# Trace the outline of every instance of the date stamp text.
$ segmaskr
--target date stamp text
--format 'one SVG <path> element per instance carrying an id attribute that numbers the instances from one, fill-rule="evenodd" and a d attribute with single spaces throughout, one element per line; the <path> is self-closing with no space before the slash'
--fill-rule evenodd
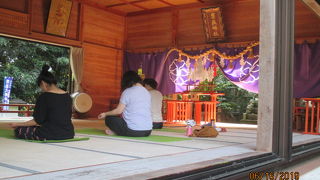
<path id="1" fill-rule="evenodd" d="M 262 172 L 250 172 L 249 175 L 249 180 L 299 180 L 300 175 L 299 172 L 286 172 L 288 171 L 280 172 L 264 172 L 260 171 Z"/>

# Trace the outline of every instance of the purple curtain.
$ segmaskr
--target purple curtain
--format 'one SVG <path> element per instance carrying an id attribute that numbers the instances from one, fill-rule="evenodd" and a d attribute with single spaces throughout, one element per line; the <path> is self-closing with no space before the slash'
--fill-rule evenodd
<path id="1" fill-rule="evenodd" d="M 295 45 L 294 73 L 293 92 L 294 97 L 298 98 L 305 97 L 320 97 L 320 40 L 315 43 L 311 44 L 306 43 Z"/>
<path id="2" fill-rule="evenodd" d="M 256 45 L 253 49 L 252 54 L 248 53 L 244 55 L 242 63 L 241 62 L 241 58 L 232 61 L 232 63 L 227 59 L 221 60 L 223 59 L 216 59 L 215 61 L 227 79 L 228 79 L 233 83 L 241 88 L 246 89 L 246 90 L 254 93 L 258 93 L 259 75 L 259 61 L 258 57 L 253 57 L 259 54 L 259 47 Z M 222 53 L 228 56 L 234 56 L 242 52 L 246 48 L 219 48 L 218 46 L 217 50 Z M 186 51 L 187 54 L 192 55 L 197 55 L 201 54 L 205 52 L 210 49 L 204 49 L 206 50 L 190 51 Z M 176 92 L 180 92 L 186 89 L 185 86 L 176 86 Z M 204 67 L 209 68 L 213 62 L 207 61 Z M 191 58 L 191 67 L 194 68 L 195 60 Z M 182 55 L 182 60 L 186 61 L 188 59 Z M 190 82 L 185 84 L 193 84 L 195 81 Z M 243 67 L 241 64 L 243 63 Z"/>
<path id="3" fill-rule="evenodd" d="M 168 71 L 169 71 L 169 66 L 172 62 L 173 59 L 176 54 L 172 53 L 169 57 L 165 63 L 164 61 L 167 54 L 167 51 L 164 52 L 154 53 L 134 53 L 126 52 L 125 55 L 124 62 L 123 66 L 124 72 L 130 70 L 137 71 L 141 66 L 146 78 L 151 78 L 155 79 L 158 83 L 158 87 L 157 89 L 165 95 L 171 94 L 175 92 L 175 85 L 170 79 Z"/>
<path id="4" fill-rule="evenodd" d="M 241 58 L 232 61 L 232 62 L 227 59 L 221 59 L 217 61 L 217 63 L 227 79 L 228 79 L 236 85 L 250 92 L 257 93 L 258 93 L 259 87 L 259 59 L 257 55 L 259 54 L 259 46 L 255 46 L 254 48 L 253 46 L 253 50 L 251 53 L 250 51 Z M 242 52 L 246 48 L 217 48 L 218 51 L 224 54 L 229 56 L 233 56 L 238 54 Z"/>
<path id="5" fill-rule="evenodd" d="M 306 97 L 320 97 L 320 40 L 315 43 L 311 44 L 306 43 L 295 45 L 294 74 L 293 93 L 295 98 Z M 167 54 L 167 52 L 145 54 L 127 53 L 125 54 L 124 65 L 124 70 L 132 70 L 136 71 L 142 65 L 143 72 L 147 78 L 154 78 L 159 84 L 158 89 L 165 95 L 174 93 L 178 90 L 183 90 L 183 87 L 177 87 L 170 78 L 169 71 L 169 67 L 172 62 L 179 57 L 177 52 L 172 52 L 164 63 L 164 61 Z M 235 60 L 230 64 L 229 60 L 216 59 L 216 62 L 226 77 L 232 82 L 238 86 L 251 92 L 258 93 L 259 79 L 259 60 L 257 56 L 259 53 L 259 46 L 254 46 L 252 55 L 248 53 L 244 55 L 243 60 L 240 58 Z M 215 48 L 220 52 L 230 56 L 239 54 L 246 48 Z M 201 50 L 197 51 L 185 52 L 191 55 L 199 55 L 207 50 Z M 193 69 L 195 60 L 191 59 L 191 66 Z M 206 68 L 210 66 L 212 62 L 208 62 L 205 66 Z M 186 61 L 186 57 L 182 57 L 182 60 Z"/>
<path id="6" fill-rule="evenodd" d="M 159 83 L 158 90 L 165 94 L 165 95 L 186 90 L 186 85 L 178 85 L 174 83 L 170 78 L 169 67 L 173 61 L 179 57 L 177 52 L 172 52 L 170 54 L 165 62 L 164 61 L 167 54 L 167 51 L 163 52 L 157 53 L 146 53 L 142 54 L 138 53 L 132 53 L 126 52 L 124 62 L 124 71 L 131 70 L 137 71 L 141 66 L 146 78 L 153 78 Z M 216 60 L 216 62 L 227 78 L 236 85 L 249 91 L 257 93 L 258 91 L 258 73 L 259 67 L 257 58 L 250 59 L 246 54 L 243 59 L 247 63 L 243 66 L 240 65 L 240 59 L 234 60 L 231 67 L 228 60 L 224 60 L 226 66 L 221 66 L 220 60 Z M 220 48 L 216 50 L 218 50 L 226 55 L 236 55 L 244 50 L 246 48 Z M 198 55 L 207 51 L 208 49 L 192 51 L 188 51 L 185 53 L 192 55 Z M 187 81 L 186 82 L 187 76 L 179 78 L 181 81 L 185 81 L 185 84 L 192 84 L 199 81 Z M 206 61 L 205 68 L 207 68 L 211 66 L 213 62 Z M 195 61 L 194 59 L 190 59 L 191 66 L 189 67 L 194 68 Z M 254 55 L 258 54 L 258 48 L 254 48 Z M 186 62 L 188 57 L 182 56 L 182 60 Z M 182 63 L 176 62 L 177 66 L 181 66 Z M 183 70 L 184 68 L 180 68 Z"/>

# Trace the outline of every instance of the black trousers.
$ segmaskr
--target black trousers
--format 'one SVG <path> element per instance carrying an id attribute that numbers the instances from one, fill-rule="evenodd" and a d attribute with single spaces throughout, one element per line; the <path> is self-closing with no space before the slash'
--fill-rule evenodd
<path id="1" fill-rule="evenodd" d="M 153 129 L 162 129 L 163 127 L 163 122 L 153 122 Z"/>
<path id="2" fill-rule="evenodd" d="M 128 128 L 127 124 L 124 119 L 118 116 L 107 116 L 105 119 L 105 123 L 110 129 L 111 130 L 116 134 L 122 136 L 140 137 L 145 137 L 150 135 L 152 130 L 141 131 L 133 130 L 129 128 Z"/>
<path id="3" fill-rule="evenodd" d="M 39 140 L 43 141 L 47 139 L 40 137 L 36 134 L 37 127 L 38 128 L 40 127 L 38 126 L 20 126 L 16 128 L 15 127 L 14 133 L 16 138 L 22 139 L 33 140 Z"/>

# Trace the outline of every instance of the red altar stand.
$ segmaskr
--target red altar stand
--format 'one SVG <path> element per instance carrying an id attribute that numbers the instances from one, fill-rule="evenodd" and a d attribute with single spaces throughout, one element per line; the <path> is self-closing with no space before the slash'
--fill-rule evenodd
<path id="1" fill-rule="evenodd" d="M 177 99 L 169 100 L 165 100 L 165 101 L 167 105 L 167 112 L 166 117 L 167 119 L 166 124 L 177 124 L 181 122 L 179 121 L 183 121 L 193 119 L 195 120 L 197 125 L 200 125 L 202 118 L 205 123 L 209 123 L 212 120 L 216 121 L 216 109 L 217 105 L 219 102 L 217 100 L 217 96 L 225 95 L 223 93 L 207 92 L 201 92 L 191 91 L 193 92 L 188 92 L 178 93 L 182 96 L 182 100 L 175 100 Z M 211 97 L 211 101 L 200 101 L 200 96 L 202 95 L 210 95 Z M 176 98 L 176 94 L 172 97 Z"/>
<path id="2" fill-rule="evenodd" d="M 170 100 L 165 100 L 165 101 L 167 104 L 167 119 L 166 123 L 169 124 L 174 124 L 178 123 L 177 120 L 188 120 L 192 119 L 192 112 L 193 102 L 188 101 Z"/>
<path id="3" fill-rule="evenodd" d="M 306 101 L 305 106 L 305 127 L 304 134 L 313 134 L 318 135 L 320 134 L 319 130 L 320 112 L 320 98 L 301 98 Z M 310 114 L 311 112 L 311 116 Z"/>
<path id="4" fill-rule="evenodd" d="M 197 94 L 198 96 L 203 95 L 210 95 L 211 97 L 211 101 L 199 101 L 199 100 L 195 102 L 194 114 L 194 118 L 196 122 L 197 126 L 198 125 L 202 124 L 201 123 L 202 118 L 204 122 L 207 123 L 212 122 L 210 121 L 214 120 L 216 124 L 216 114 L 217 104 L 219 103 L 217 100 L 217 96 L 221 96 L 225 94 L 221 93 L 219 93 L 209 92 L 211 93 L 198 92 Z M 203 119 L 202 117 L 203 114 Z"/>

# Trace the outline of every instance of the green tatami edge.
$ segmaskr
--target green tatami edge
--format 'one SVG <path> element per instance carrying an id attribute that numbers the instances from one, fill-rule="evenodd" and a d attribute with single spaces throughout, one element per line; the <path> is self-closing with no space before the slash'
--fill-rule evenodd
<path id="1" fill-rule="evenodd" d="M 0 137 L 6 138 L 9 139 L 21 140 L 29 142 L 44 143 L 59 143 L 64 142 L 79 141 L 88 140 L 91 138 L 87 137 L 76 137 L 72 139 L 58 140 L 48 140 L 44 141 L 34 140 L 18 139 L 14 137 L 14 133 L 13 130 L 4 129 L 0 129 Z"/>
<path id="2" fill-rule="evenodd" d="M 186 131 L 186 129 L 182 129 L 172 128 L 163 128 L 161 129 L 153 129 L 153 131 L 156 131 L 169 132 L 181 133 L 185 133 Z"/>
<path id="3" fill-rule="evenodd" d="M 175 137 L 169 136 L 151 135 L 147 137 L 130 137 L 124 136 L 110 135 L 106 135 L 104 131 L 104 130 L 88 128 L 84 128 L 86 129 L 78 129 L 75 131 L 76 133 L 93 135 L 97 135 L 114 137 L 121 138 L 129 139 L 142 140 L 157 142 L 171 142 L 178 141 L 191 140 L 192 138 Z"/>

